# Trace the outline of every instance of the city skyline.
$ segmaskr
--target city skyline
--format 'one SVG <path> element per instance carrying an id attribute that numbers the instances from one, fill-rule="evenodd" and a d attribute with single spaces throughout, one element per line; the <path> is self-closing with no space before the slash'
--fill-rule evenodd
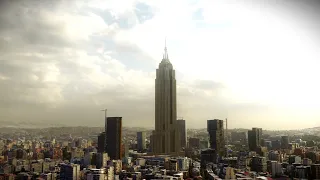
<path id="1" fill-rule="evenodd" d="M 185 118 L 187 128 L 205 128 L 207 119 L 228 119 L 228 128 L 243 128 L 260 127 L 264 129 L 299 129 L 320 126 L 320 101 L 318 80 L 320 63 L 320 37 L 317 33 L 320 29 L 318 5 L 315 1 L 304 2 L 283 0 L 282 3 L 257 1 L 252 4 L 234 0 L 231 4 L 224 1 L 209 2 L 200 0 L 194 1 L 130 1 L 93 1 L 88 4 L 81 1 L 73 0 L 64 2 L 40 3 L 31 0 L 29 4 L 5 1 L 0 5 L 0 121 L 18 122 L 20 121 L 41 122 L 80 126 L 103 126 L 104 113 L 98 111 L 103 108 L 108 108 L 108 116 L 122 116 L 124 126 L 133 126 L 152 127 L 154 123 L 154 89 L 155 69 L 161 60 L 164 38 L 167 37 L 167 45 L 170 52 L 170 59 L 176 71 L 177 87 L 177 116 Z"/>

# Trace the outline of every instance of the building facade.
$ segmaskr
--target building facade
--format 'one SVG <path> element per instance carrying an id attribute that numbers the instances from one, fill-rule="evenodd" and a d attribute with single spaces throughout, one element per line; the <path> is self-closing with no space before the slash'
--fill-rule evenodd
<path id="1" fill-rule="evenodd" d="M 220 156 L 220 157 L 224 155 L 225 153 L 225 140 L 224 131 L 223 120 L 213 119 L 215 120 L 208 120 L 207 123 L 207 129 L 209 136 L 209 144 L 210 148 L 216 150 L 216 151 Z"/>
<path id="2" fill-rule="evenodd" d="M 137 148 L 139 152 L 140 150 L 140 152 L 145 150 L 146 148 L 146 132 L 137 132 Z"/>
<path id="3" fill-rule="evenodd" d="M 180 137 L 181 147 L 185 148 L 186 146 L 186 136 L 187 138 L 186 129 L 186 121 L 182 119 L 178 120 L 177 119 L 178 129 L 179 127 Z"/>
<path id="4" fill-rule="evenodd" d="M 248 140 L 249 150 L 252 151 L 256 151 L 257 147 L 261 146 L 260 145 L 261 140 L 262 136 L 262 128 L 252 128 L 252 130 L 249 130 L 248 133 Z"/>
<path id="5" fill-rule="evenodd" d="M 106 139 L 105 135 L 106 136 L 105 132 L 101 132 L 98 136 L 98 147 L 97 151 L 100 153 L 106 152 L 105 151 L 106 143 Z"/>

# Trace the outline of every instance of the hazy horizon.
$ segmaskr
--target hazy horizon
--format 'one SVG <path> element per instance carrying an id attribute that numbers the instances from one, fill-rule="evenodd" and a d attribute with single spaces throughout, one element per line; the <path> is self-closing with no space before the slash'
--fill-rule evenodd
<path id="1" fill-rule="evenodd" d="M 154 88 L 156 68 L 161 61 L 166 36 L 169 58 L 176 72 L 177 88 L 177 107 L 178 117 L 183 117 L 187 122 L 187 128 L 205 128 L 208 119 L 228 119 L 228 127 L 233 128 L 243 128 L 260 127 L 264 129 L 300 129 L 320 126 L 320 86 L 317 82 L 320 76 L 320 10 L 320 3 L 315 0 L 305 1 L 292 0 L 270 1 L 257 0 L 253 2 L 238 0 L 218 0 L 214 1 L 198 0 L 156 1 L 138 0 L 100 0 L 38 1 L 32 0 L 16 1 L 2 0 L 0 6 L 0 121 L 19 122 L 25 121 L 52 124 L 64 124 L 70 126 L 103 126 L 104 114 L 100 109 L 108 108 L 108 116 L 123 116 L 123 126 L 154 127 Z"/>
<path id="2" fill-rule="evenodd" d="M 99 126 L 89 125 L 84 126 L 78 125 L 74 125 L 56 124 L 49 124 L 43 125 L 45 124 L 39 124 L 39 122 L 29 124 L 29 122 L 25 122 L 13 123 L 10 124 L 6 122 L 5 121 L 6 127 L 3 123 L 3 121 L 0 121 L 0 128 L 6 128 L 25 129 L 30 129 L 49 128 L 73 128 L 77 127 L 84 128 L 99 128 L 104 129 L 104 125 Z M 320 129 L 320 125 L 319 127 L 311 127 L 295 129 L 263 129 L 263 131 L 295 131 L 304 130 L 313 129 L 317 130 Z M 153 126 L 145 127 L 147 126 L 142 127 L 136 126 L 125 126 L 127 125 L 123 126 L 124 129 L 128 128 L 137 129 L 144 129 L 150 131 L 154 129 L 154 127 Z M 228 130 L 250 130 L 255 127 L 247 127 L 239 128 L 235 127 L 237 128 L 228 128 Z M 197 128 L 191 127 L 185 127 L 189 130 L 205 130 L 208 128 L 206 127 L 195 127 Z M 225 127 L 224 127 L 225 129 L 227 128 Z"/>

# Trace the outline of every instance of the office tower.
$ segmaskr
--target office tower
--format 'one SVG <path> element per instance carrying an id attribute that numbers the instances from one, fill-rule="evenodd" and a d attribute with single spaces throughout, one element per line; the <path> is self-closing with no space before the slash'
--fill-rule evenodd
<path id="1" fill-rule="evenodd" d="M 98 169 L 101 168 L 105 168 L 107 165 L 107 161 L 110 160 L 108 154 L 106 153 L 97 153 L 96 160 L 96 166 Z"/>
<path id="2" fill-rule="evenodd" d="M 118 160 L 118 159 L 122 159 L 121 147 L 122 133 L 122 117 L 107 117 L 107 129 L 106 134 L 107 138 L 106 145 L 107 146 L 106 151 L 111 159 Z"/>
<path id="3" fill-rule="evenodd" d="M 252 130 L 249 130 L 248 133 L 248 138 L 249 150 L 252 151 L 256 151 L 257 147 L 261 146 L 260 145 L 262 134 L 262 128 L 252 128 Z"/>
<path id="4" fill-rule="evenodd" d="M 97 151 L 100 153 L 101 153 L 105 152 L 106 142 L 105 132 L 101 132 L 98 136 L 98 147 Z"/>
<path id="5" fill-rule="evenodd" d="M 180 141 L 179 130 L 177 127 L 177 122 L 176 86 L 175 71 L 170 61 L 169 60 L 166 45 L 165 50 L 161 63 L 156 71 L 155 88 L 155 129 L 152 134 L 151 138 L 152 144 L 152 150 L 154 154 L 176 154 L 180 152 Z"/>
<path id="6" fill-rule="evenodd" d="M 281 148 L 284 149 L 288 149 L 289 147 L 289 137 L 287 136 L 281 136 Z"/>
<path id="7" fill-rule="evenodd" d="M 137 147 L 139 152 L 140 150 L 140 152 L 145 150 L 146 148 L 146 132 L 137 132 Z"/>
<path id="8" fill-rule="evenodd" d="M 177 119 L 177 124 L 179 125 L 177 125 L 179 130 L 180 136 L 181 147 L 185 148 L 186 146 L 186 121 L 182 119 L 178 120 Z"/>
<path id="9" fill-rule="evenodd" d="M 200 164 L 201 162 L 201 167 L 204 168 L 205 168 L 208 163 L 217 163 L 217 155 L 216 150 L 212 149 L 204 149 L 206 150 L 201 150 L 201 154 L 200 158 L 201 160 Z"/>
<path id="10" fill-rule="evenodd" d="M 213 119 L 215 120 L 207 120 L 207 130 L 209 134 L 209 142 L 210 148 L 216 150 L 216 151 L 220 156 L 220 157 L 224 155 L 225 149 L 225 142 L 223 120 Z"/>

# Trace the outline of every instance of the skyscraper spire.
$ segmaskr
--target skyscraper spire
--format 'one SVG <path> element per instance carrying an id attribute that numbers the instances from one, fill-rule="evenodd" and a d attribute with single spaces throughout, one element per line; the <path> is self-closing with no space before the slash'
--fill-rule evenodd
<path id="1" fill-rule="evenodd" d="M 164 50 L 163 59 L 169 59 L 168 56 L 168 54 L 166 44 L 166 37 L 165 40 L 165 46 Z"/>

